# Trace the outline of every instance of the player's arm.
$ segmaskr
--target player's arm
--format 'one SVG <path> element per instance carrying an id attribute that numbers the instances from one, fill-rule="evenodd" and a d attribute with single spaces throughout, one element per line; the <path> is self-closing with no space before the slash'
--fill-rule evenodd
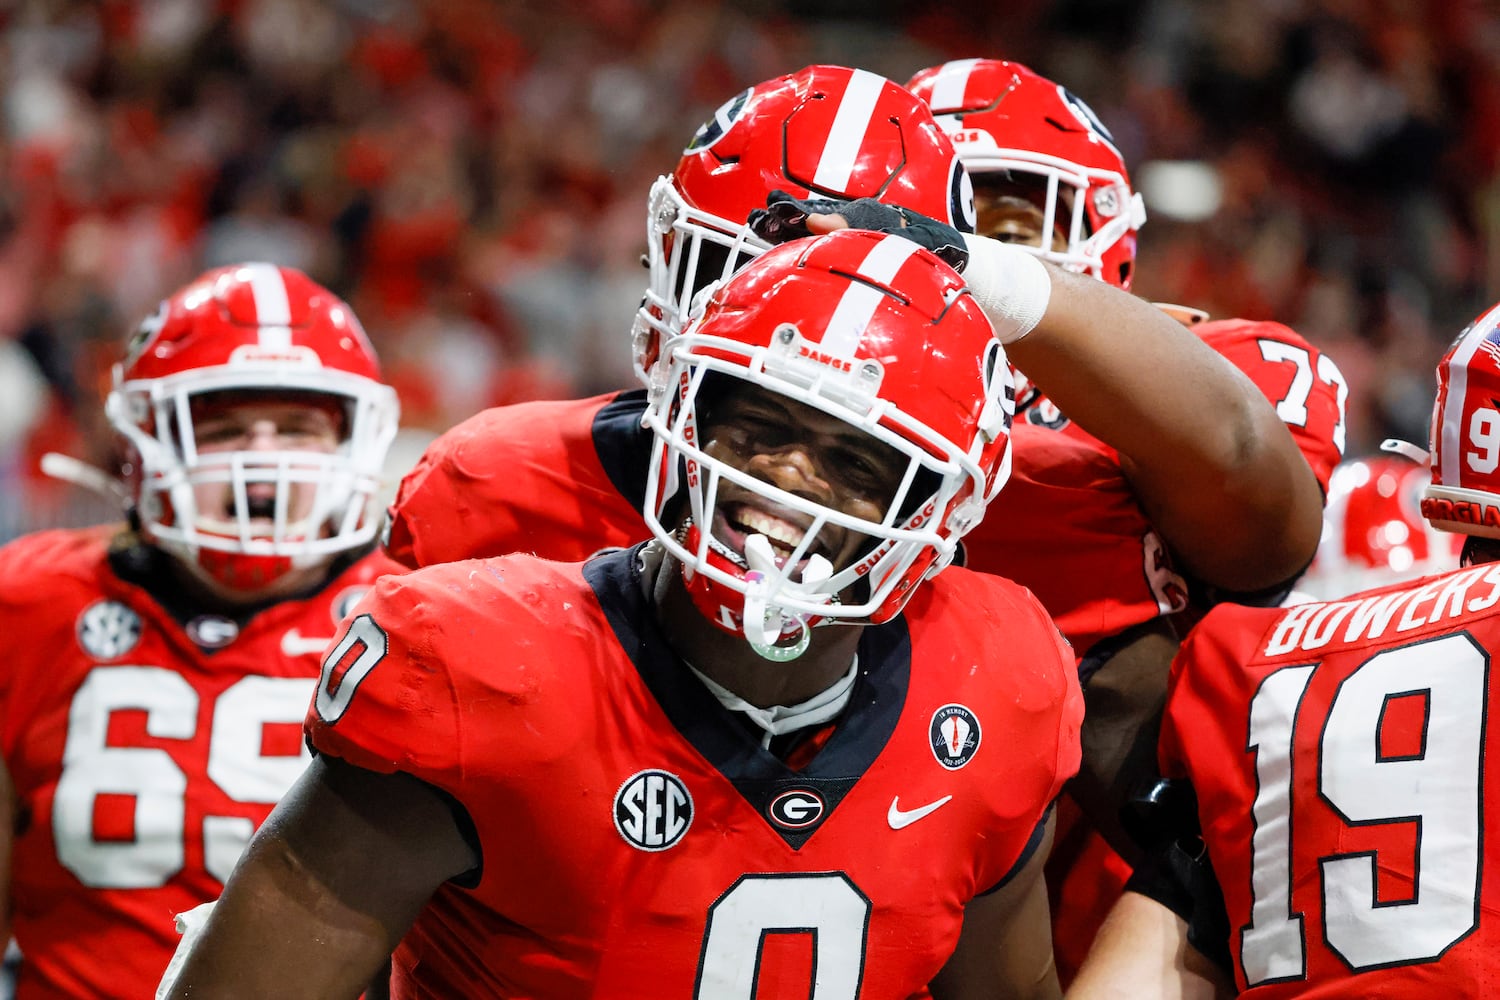
<path id="1" fill-rule="evenodd" d="M 1041 839 L 1023 866 L 1001 888 L 972 900 L 965 909 L 963 926 L 955 952 L 930 987 L 934 1000 L 988 1000 L 998 995 L 1018 1000 L 1053 1000 L 1062 996 L 1054 963 L 1049 907 L 1042 871 L 1051 847 L 1055 820 L 1049 812 Z"/>
<path id="2" fill-rule="evenodd" d="M 1085 708 L 1080 734 L 1081 760 L 1079 772 L 1068 784 L 1067 791 L 1113 848 L 1133 865 L 1140 860 L 1141 850 L 1120 819 L 1123 808 L 1157 776 L 1157 736 L 1160 729 L 1172 659 L 1178 648 L 1178 640 L 1169 622 L 1159 617 L 1111 640 L 1102 641 L 1086 656 L 1081 674 Z"/>
<path id="3" fill-rule="evenodd" d="M 253 837 L 167 997 L 174 998 L 255 998 L 275 996 L 357 997 L 378 973 L 393 948 L 438 885 L 478 866 L 477 852 L 464 837 L 450 803 L 432 787 L 406 774 L 381 775 L 320 755 Z"/>
<path id="4" fill-rule="evenodd" d="M 1042 263 L 1051 284 L 1045 310 L 1031 333 L 1007 345 L 1008 357 L 1070 417 L 1121 454 L 1121 464 L 1142 506 L 1185 571 L 1221 588 L 1248 592 L 1282 583 L 1305 568 L 1317 546 L 1321 528 L 1322 493 L 1310 468 L 1273 407 L 1250 379 L 1178 323 L 1148 303 L 1100 281 Z M 979 300 L 987 255 L 975 255 L 965 273 Z M 1021 250 L 986 241 L 1008 255 L 989 259 L 996 270 L 1017 263 Z"/>
<path id="5" fill-rule="evenodd" d="M 1251 380 L 1164 311 L 1099 279 L 1064 271 L 1015 246 L 957 231 L 927 218 L 864 199 L 853 202 L 791 202 L 797 225 L 771 227 L 786 236 L 827 232 L 850 225 L 904 234 L 957 266 L 1000 337 L 1011 361 L 1072 419 L 1117 451 L 1140 503 L 1186 571 L 1213 586 L 1232 591 L 1258 591 L 1286 582 L 1307 567 L 1321 534 L 1322 492 L 1295 441 L 1263 394 Z M 774 204 L 758 218 L 787 218 L 788 208 Z"/>
<path id="6" fill-rule="evenodd" d="M 1188 943 L 1188 924 L 1169 908 L 1149 897 L 1127 890 L 1112 909 L 1066 995 L 1067 1000 L 1227 1000 L 1236 994 L 1226 974 Z"/>
<path id="7" fill-rule="evenodd" d="M 1229 949 L 1230 925 L 1223 894 L 1199 830 L 1198 804 L 1187 779 L 1162 780 L 1133 806 L 1142 841 L 1150 845 L 1092 945 L 1090 952 L 1067 994 L 1070 1000 L 1101 1000 L 1130 997 L 1214 1000 L 1235 996 Z"/>

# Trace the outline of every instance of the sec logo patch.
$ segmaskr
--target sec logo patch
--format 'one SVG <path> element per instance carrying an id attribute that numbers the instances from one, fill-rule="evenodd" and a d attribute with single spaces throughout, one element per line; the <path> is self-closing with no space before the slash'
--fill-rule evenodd
<path id="1" fill-rule="evenodd" d="M 627 779 L 617 791 L 613 805 L 615 827 L 623 839 L 632 846 L 642 850 L 654 852 L 665 850 L 679 842 L 691 824 L 693 816 L 693 803 L 687 788 L 680 778 L 666 771 L 652 769 L 639 772 Z"/>
<path id="2" fill-rule="evenodd" d="M 930 723 L 929 732 L 930 745 L 939 764 L 948 769 L 955 770 L 967 764 L 977 752 L 981 739 L 981 727 L 975 714 L 964 705 L 950 704 L 942 707 L 935 712 Z"/>
<path id="3" fill-rule="evenodd" d="M 142 622 L 138 615 L 126 605 L 116 601 L 106 600 L 94 603 L 81 613 L 76 624 L 76 634 L 81 647 L 92 657 L 102 660 L 114 659 L 127 653 L 136 646 L 141 636 Z"/>

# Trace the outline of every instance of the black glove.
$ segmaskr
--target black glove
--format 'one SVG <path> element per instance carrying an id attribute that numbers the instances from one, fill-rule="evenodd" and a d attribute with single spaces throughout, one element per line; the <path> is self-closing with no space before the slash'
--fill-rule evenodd
<path id="1" fill-rule="evenodd" d="M 812 235 L 805 224 L 810 214 L 836 214 L 842 216 L 851 228 L 899 235 L 931 251 L 956 271 L 962 272 L 968 261 L 968 251 L 961 234 L 956 228 L 907 209 L 883 203 L 873 198 L 850 200 L 820 199 L 796 199 L 786 192 L 778 189 L 767 195 L 767 208 L 752 210 L 747 223 L 756 235 L 773 245 Z"/>

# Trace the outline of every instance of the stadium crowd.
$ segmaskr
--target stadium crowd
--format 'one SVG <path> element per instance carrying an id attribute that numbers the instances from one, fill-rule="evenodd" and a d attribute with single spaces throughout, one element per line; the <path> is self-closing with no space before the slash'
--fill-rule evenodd
<path id="1" fill-rule="evenodd" d="M 0 922 L 21 997 L 138 994 L 178 948 L 158 996 L 619 994 L 778 995 L 806 984 L 851 996 L 1288 997 L 1327 981 L 1360 995 L 1488 995 L 1496 951 L 1483 833 L 1499 807 L 1486 786 L 1488 669 L 1500 619 L 1500 14 L 1488 3 L 1405 0 L 1032 0 L 993 11 L 895 3 L 600 0 L 35 0 L 0 17 L 0 630 L 16 637 L 0 685 Z M 95 942 L 129 930 L 140 944 L 106 965 Z M 920 855 L 930 880 L 890 862 Z"/>
<path id="2" fill-rule="evenodd" d="M 39 455 L 56 449 L 108 466 L 111 437 L 98 418 L 101 390 L 125 328 L 168 291 L 208 266 L 255 258 L 297 266 L 347 299 L 364 319 L 402 401 L 404 434 L 392 462 L 410 462 L 425 439 L 489 404 L 603 391 L 629 381 L 628 334 L 619 327 L 640 294 L 641 196 L 724 94 L 755 80 L 817 61 L 862 66 L 897 79 L 947 58 L 1003 54 L 1063 82 L 1091 104 L 1114 133 L 1148 203 L 1138 294 L 1205 307 L 1214 315 L 1280 319 L 1335 355 L 1350 384 L 1349 455 L 1368 453 L 1387 434 L 1421 440 L 1431 402 L 1431 366 L 1454 331 L 1500 288 L 1500 14 L 1482 2 L 1279 0 L 1024 3 L 982 8 L 882 4 L 611 0 L 217 0 L 36 0 L 0 13 L 5 98 L 0 167 L 0 539 L 42 526 L 99 519 L 112 510 L 38 474 Z"/>

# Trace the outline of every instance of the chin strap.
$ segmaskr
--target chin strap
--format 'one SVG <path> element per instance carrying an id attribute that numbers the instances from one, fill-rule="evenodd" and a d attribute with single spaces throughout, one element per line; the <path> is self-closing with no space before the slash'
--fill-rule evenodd
<path id="1" fill-rule="evenodd" d="M 77 485 L 124 505 L 129 502 L 129 495 L 125 484 L 115 477 L 96 467 L 70 456 L 54 452 L 48 452 L 43 455 L 40 462 L 41 471 L 48 477 Z"/>
<path id="2" fill-rule="evenodd" d="M 1429 465 L 1431 458 L 1431 454 L 1420 446 L 1400 439 L 1391 438 L 1383 441 L 1380 446 L 1380 451 L 1401 455 L 1420 465 Z"/>
<path id="3" fill-rule="evenodd" d="M 787 662 L 802 655 L 810 643 L 810 629 L 806 615 L 792 612 L 768 602 L 773 588 L 772 578 L 778 571 L 775 555 L 768 538 L 762 533 L 747 537 L 744 553 L 748 568 L 745 575 L 746 587 L 743 621 L 744 636 L 756 653 L 773 662 Z M 814 554 L 807 558 L 798 589 L 809 590 L 823 584 L 832 574 L 832 564 L 822 556 Z"/>

